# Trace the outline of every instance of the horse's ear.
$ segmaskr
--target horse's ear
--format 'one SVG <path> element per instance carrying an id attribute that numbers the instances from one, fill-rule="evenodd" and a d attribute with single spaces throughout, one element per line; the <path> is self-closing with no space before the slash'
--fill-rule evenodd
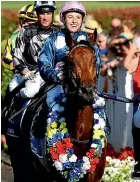
<path id="1" fill-rule="evenodd" d="M 66 44 L 68 47 L 72 47 L 74 44 L 75 43 L 73 39 L 72 38 L 72 37 L 69 31 L 65 30 L 64 32 L 65 34 L 65 38 Z"/>
<path id="2" fill-rule="evenodd" d="M 94 44 L 96 42 L 97 38 L 97 28 L 95 28 L 93 35 L 94 33 Z"/>
<path id="3" fill-rule="evenodd" d="M 96 27 L 93 33 L 89 33 L 89 37 L 91 44 L 92 44 L 96 43 L 97 37 L 97 30 Z"/>

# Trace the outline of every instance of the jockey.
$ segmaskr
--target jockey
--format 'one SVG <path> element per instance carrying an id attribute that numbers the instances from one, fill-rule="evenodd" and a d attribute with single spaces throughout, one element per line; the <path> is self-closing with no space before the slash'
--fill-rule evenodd
<path id="1" fill-rule="evenodd" d="M 22 80 L 24 78 L 28 79 L 25 84 L 25 87 L 20 90 L 20 96 L 23 98 L 33 98 L 36 93 L 38 93 L 38 92 L 43 81 L 40 76 L 39 73 L 35 74 L 34 74 L 37 69 L 37 59 L 38 55 L 41 50 L 42 46 L 47 38 L 54 32 L 58 30 L 58 27 L 54 26 L 53 23 L 53 15 L 56 8 L 55 2 L 51 1 L 36 1 L 34 6 L 37 14 L 38 20 L 35 24 L 31 24 L 22 28 L 18 37 L 16 41 L 16 45 L 14 53 L 14 57 L 13 61 L 15 69 L 16 69 L 16 73 L 14 77 L 9 86 L 10 91 L 12 91 Z"/>
<path id="2" fill-rule="evenodd" d="M 4 54 L 4 56 L 2 60 L 2 76 L 3 74 L 2 81 L 2 95 L 4 98 L 8 85 L 9 87 L 9 82 L 10 82 L 13 76 L 14 67 L 13 64 L 13 54 L 15 46 L 16 39 L 22 27 L 31 23 L 35 23 L 37 20 L 37 16 L 35 11 L 34 10 L 34 6 L 30 4 L 28 5 L 26 5 L 20 9 L 17 16 L 18 16 L 19 20 L 19 25 L 17 29 L 12 33 L 12 35 L 8 38 L 7 43 L 5 47 Z"/>
<path id="3" fill-rule="evenodd" d="M 3 100 L 6 93 L 5 93 L 13 76 L 14 69 L 13 62 L 13 54 L 15 46 L 16 39 L 22 27 L 29 24 L 34 23 L 37 21 L 37 16 L 33 5 L 29 4 L 30 5 L 26 5 L 20 9 L 17 16 L 18 16 L 19 20 L 19 26 L 8 39 L 7 42 L 4 53 L 4 56 L 2 60 L 2 76 L 3 74 L 2 81 L 2 92 Z M 1 139 L 3 144 L 5 144 L 5 138 L 3 134 L 1 137 Z M 2 103 L 2 107 L 3 106 L 4 103 Z"/>
<path id="4" fill-rule="evenodd" d="M 46 39 L 52 34 L 59 29 L 58 27 L 53 25 L 53 16 L 56 9 L 56 5 L 54 1 L 36 1 L 34 5 L 38 20 L 37 22 L 23 27 L 22 28 L 16 40 L 16 44 L 15 46 L 13 58 L 13 62 L 15 70 L 15 74 L 9 86 L 11 92 L 24 78 L 27 79 L 25 83 L 25 87 L 20 90 L 19 94 L 17 94 L 17 98 L 22 99 L 17 101 L 20 106 L 22 100 L 26 102 L 26 98 L 32 98 L 39 90 L 43 81 L 39 74 L 39 73 L 34 74 L 37 69 L 38 71 L 37 58 L 39 53 Z M 32 155 L 28 144 L 28 140 L 27 133 L 22 133 L 20 129 L 21 121 L 21 115 L 17 115 L 20 116 L 15 119 L 8 121 L 7 132 L 6 137 L 11 163 L 13 168 L 14 178 L 14 182 L 19 182 L 31 181 L 38 182 L 41 178 L 37 172 L 32 160 Z M 25 124 L 27 128 L 30 121 L 28 121 Z M 35 14 L 30 13 L 33 19 Z M 29 16 L 29 12 L 25 15 Z"/>
<path id="5" fill-rule="evenodd" d="M 60 14 L 60 19 L 62 23 L 63 23 L 65 27 L 61 31 L 57 32 L 51 36 L 47 40 L 45 43 L 41 52 L 38 59 L 38 62 L 40 73 L 42 77 L 45 81 L 49 80 L 52 83 L 56 83 L 63 80 L 63 71 L 62 71 L 58 73 L 58 69 L 64 68 L 63 67 L 62 58 L 64 58 L 69 50 L 69 48 L 66 43 L 66 33 L 69 31 L 74 41 L 87 40 L 88 40 L 88 35 L 84 32 L 80 31 L 82 24 L 83 21 L 86 16 L 86 11 L 84 7 L 80 2 L 72 1 L 71 2 L 67 2 L 61 7 Z"/>

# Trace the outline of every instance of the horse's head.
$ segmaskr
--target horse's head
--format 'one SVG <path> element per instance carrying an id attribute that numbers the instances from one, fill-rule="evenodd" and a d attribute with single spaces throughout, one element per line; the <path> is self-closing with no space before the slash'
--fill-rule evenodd
<path id="1" fill-rule="evenodd" d="M 96 88 L 97 77 L 96 76 L 96 57 L 93 48 L 88 41 L 81 41 L 73 46 L 69 53 L 67 61 L 68 65 L 68 76 L 71 89 L 72 91 L 72 87 L 76 92 L 77 90 L 78 95 L 80 96 L 86 101 L 90 102 L 92 98 L 93 101 L 93 95 L 94 91 Z"/>

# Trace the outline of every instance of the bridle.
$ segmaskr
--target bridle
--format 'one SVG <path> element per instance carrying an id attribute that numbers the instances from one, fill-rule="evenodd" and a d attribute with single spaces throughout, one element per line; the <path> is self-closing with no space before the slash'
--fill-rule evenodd
<path id="1" fill-rule="evenodd" d="M 69 60 L 69 56 L 73 50 L 79 47 L 86 47 L 90 48 L 94 51 L 93 47 L 89 44 L 90 45 L 85 44 L 83 40 L 82 42 L 78 43 L 71 48 L 67 57 L 67 62 L 66 64 L 68 72 L 66 77 L 68 78 L 67 83 L 68 81 L 67 89 L 67 93 L 70 95 L 76 95 L 80 98 L 81 104 L 85 106 L 90 105 L 92 104 L 95 92 L 96 89 L 97 91 L 97 77 L 96 79 L 96 83 L 90 84 L 85 88 L 83 85 L 82 81 L 81 81 L 79 76 L 75 70 L 74 72 L 75 63 L 74 65 L 75 61 L 73 60 Z M 73 75 L 73 73 L 75 75 L 75 79 Z M 96 60 L 96 55 L 95 58 Z"/>

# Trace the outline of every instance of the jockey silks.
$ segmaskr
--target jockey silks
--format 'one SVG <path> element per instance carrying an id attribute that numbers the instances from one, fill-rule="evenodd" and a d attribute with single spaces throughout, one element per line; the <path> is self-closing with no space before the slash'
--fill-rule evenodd
<path id="1" fill-rule="evenodd" d="M 52 25 L 49 29 L 46 29 L 42 27 L 37 23 L 35 23 L 26 26 L 22 28 L 18 37 L 16 41 L 16 44 L 14 54 L 14 59 L 13 61 L 15 66 L 18 71 L 22 73 L 22 70 L 23 72 L 24 68 L 28 68 L 30 70 L 34 70 L 37 66 L 37 58 L 41 50 L 42 46 L 47 38 L 54 32 L 58 30 L 58 27 L 54 26 L 56 25 Z"/>

